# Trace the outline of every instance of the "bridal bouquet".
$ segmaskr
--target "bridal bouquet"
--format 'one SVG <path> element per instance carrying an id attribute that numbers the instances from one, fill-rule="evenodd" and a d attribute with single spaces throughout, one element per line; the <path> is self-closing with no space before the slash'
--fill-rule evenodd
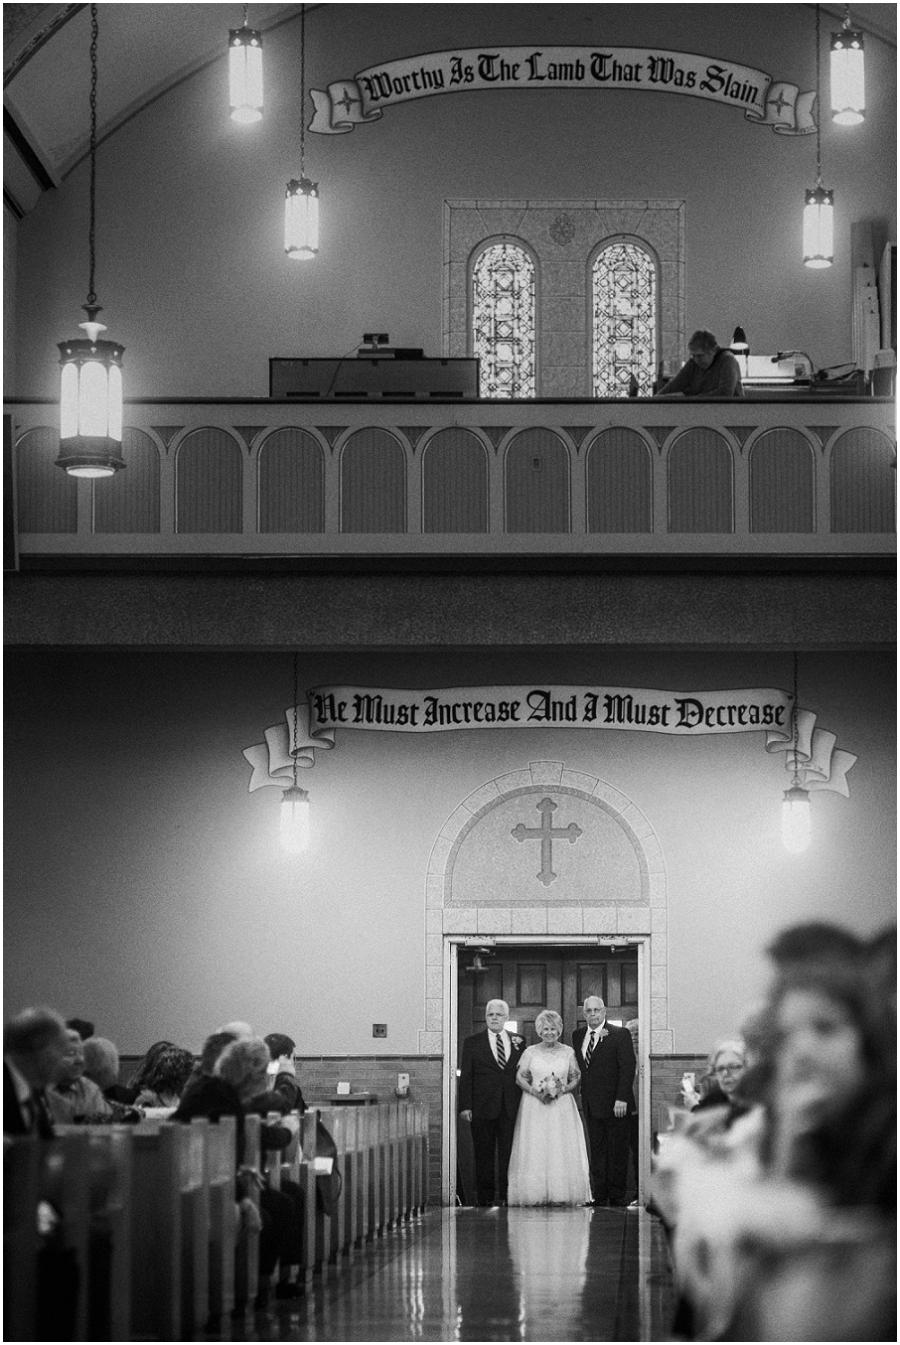
<path id="1" fill-rule="evenodd" d="M 537 1085 L 538 1093 L 542 1101 L 548 1100 L 552 1100 L 562 1095 L 564 1087 L 564 1083 L 556 1075 L 552 1074 L 545 1078 Z"/>

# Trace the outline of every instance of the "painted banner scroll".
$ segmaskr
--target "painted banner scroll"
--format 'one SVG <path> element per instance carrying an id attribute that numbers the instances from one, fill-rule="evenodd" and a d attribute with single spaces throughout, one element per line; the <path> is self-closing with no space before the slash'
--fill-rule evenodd
<path id="1" fill-rule="evenodd" d="M 249 791 L 271 785 L 285 787 L 292 782 L 295 756 L 298 767 L 313 767 L 316 750 L 334 748 L 336 730 L 415 733 L 544 727 L 648 732 L 684 736 L 764 732 L 766 752 L 785 752 L 785 765 L 809 790 L 828 789 L 849 797 L 847 774 L 858 758 L 836 746 L 836 735 L 817 727 L 815 712 L 798 707 L 795 746 L 792 694 L 773 688 L 702 691 L 672 691 L 632 687 L 494 686 L 412 690 L 336 685 L 311 688 L 307 702 L 297 707 L 297 735 L 294 739 L 294 707 L 286 709 L 284 722 L 266 729 L 265 742 L 243 750 L 252 770 Z"/>
<path id="2" fill-rule="evenodd" d="M 385 108 L 426 97 L 483 90 L 618 89 L 679 94 L 705 99 L 741 109 L 747 120 L 763 125 L 782 135 L 805 135 L 815 130 L 815 91 L 801 92 L 795 83 L 774 80 L 761 70 L 728 61 L 690 53 L 630 47 L 597 48 L 568 46 L 541 48 L 514 46 L 489 50 L 471 49 L 425 53 L 366 68 L 352 77 L 331 82 L 325 90 L 310 90 L 315 112 L 308 130 L 322 134 L 344 134 L 358 125 L 379 120 Z"/>

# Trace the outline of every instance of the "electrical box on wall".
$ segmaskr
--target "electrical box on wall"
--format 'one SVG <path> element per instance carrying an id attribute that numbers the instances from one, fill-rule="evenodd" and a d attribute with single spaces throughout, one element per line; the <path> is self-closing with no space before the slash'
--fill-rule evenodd
<path id="1" fill-rule="evenodd" d="M 373 1023 L 372 1034 L 374 1038 L 387 1038 L 387 1024 L 379 1023 Z"/>

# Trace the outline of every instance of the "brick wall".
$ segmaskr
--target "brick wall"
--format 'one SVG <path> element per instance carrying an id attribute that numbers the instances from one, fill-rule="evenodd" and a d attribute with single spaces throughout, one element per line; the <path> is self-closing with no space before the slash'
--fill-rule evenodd
<path id="1" fill-rule="evenodd" d="M 409 1096 L 411 1100 L 427 1103 L 429 1111 L 429 1173 L 428 1200 L 430 1204 L 441 1204 L 441 1146 L 442 1058 L 438 1056 L 330 1056 L 326 1057 L 296 1057 L 299 1082 L 308 1105 L 331 1105 L 339 1081 L 350 1082 L 352 1093 L 371 1092 L 381 1102 L 394 1101 L 398 1073 L 408 1073 L 410 1077 Z"/>
<path id="2" fill-rule="evenodd" d="M 330 1106 L 339 1081 L 350 1082 L 352 1092 L 371 1092 L 381 1103 L 394 1100 L 398 1073 L 408 1073 L 410 1077 L 410 1099 L 427 1103 L 429 1111 L 429 1204 L 439 1205 L 441 1201 L 442 1111 L 442 1058 L 438 1056 L 320 1056 L 296 1058 L 299 1082 L 308 1105 Z M 694 1071 L 698 1079 L 706 1068 L 706 1056 L 694 1054 L 651 1055 L 651 1133 L 666 1126 L 664 1104 L 679 1104 L 681 1075 L 686 1071 Z M 139 1061 L 139 1057 L 122 1057 L 120 1077 L 125 1082 Z"/>

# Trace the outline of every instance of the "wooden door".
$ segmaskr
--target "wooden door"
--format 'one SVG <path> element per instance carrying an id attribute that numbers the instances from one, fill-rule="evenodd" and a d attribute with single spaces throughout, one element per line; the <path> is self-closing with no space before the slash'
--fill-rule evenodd
<path id="1" fill-rule="evenodd" d="M 561 1015 L 564 1025 L 563 1039 L 570 1043 L 573 1031 L 584 1024 L 581 1006 L 588 995 L 598 994 L 606 1001 L 609 1020 L 624 1024 L 638 1015 L 637 973 L 637 951 L 635 947 L 509 946 L 499 945 L 477 954 L 485 970 L 475 970 L 477 949 L 469 948 L 459 950 L 459 1050 L 465 1037 L 484 1029 L 486 1003 L 493 998 L 504 999 L 510 1006 L 510 1019 L 528 1046 L 538 1040 L 533 1021 L 543 1008 L 553 1009 Z"/>

